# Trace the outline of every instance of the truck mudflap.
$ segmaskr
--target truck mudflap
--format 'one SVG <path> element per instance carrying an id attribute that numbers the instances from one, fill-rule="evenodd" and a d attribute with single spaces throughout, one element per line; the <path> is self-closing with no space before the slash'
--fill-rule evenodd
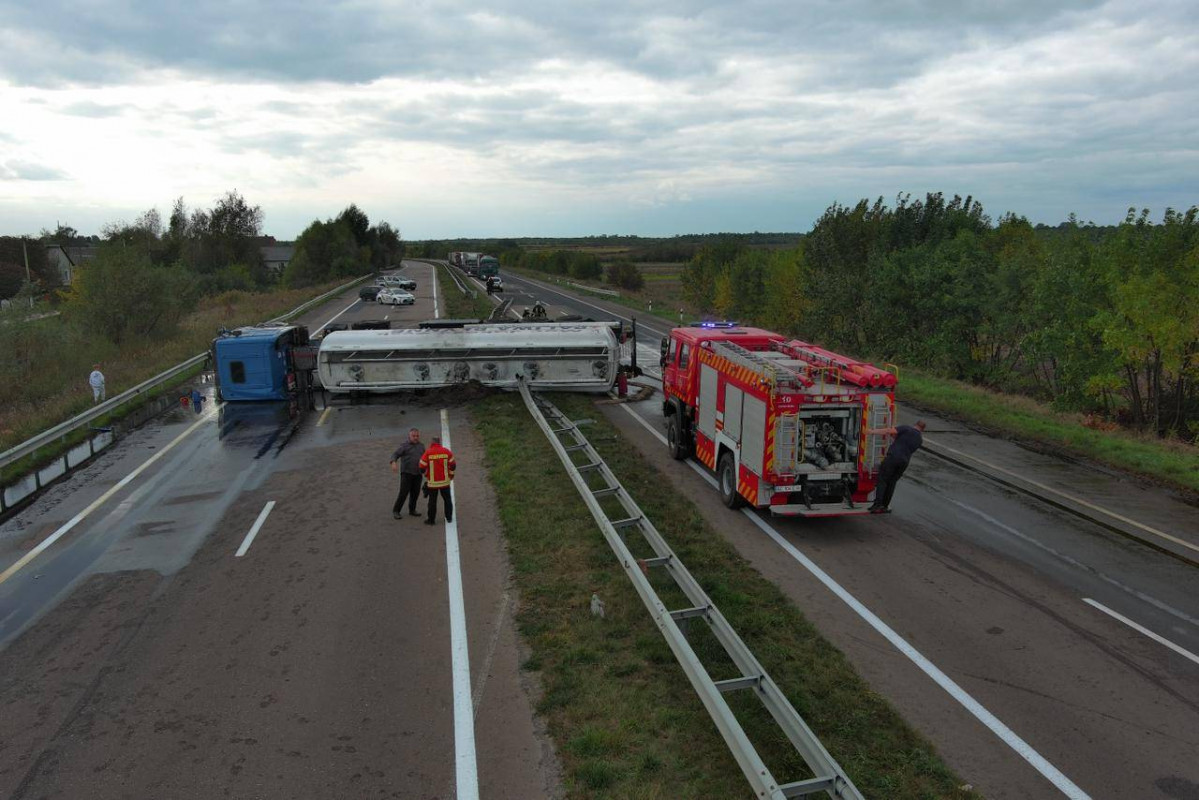
<path id="1" fill-rule="evenodd" d="M 813 504 L 810 508 L 801 503 L 797 504 L 777 505 L 769 506 L 771 513 L 778 516 L 794 516 L 811 518 L 858 515 L 866 515 L 870 513 L 868 505 L 862 504 L 852 508 L 846 508 L 842 503 Z"/>

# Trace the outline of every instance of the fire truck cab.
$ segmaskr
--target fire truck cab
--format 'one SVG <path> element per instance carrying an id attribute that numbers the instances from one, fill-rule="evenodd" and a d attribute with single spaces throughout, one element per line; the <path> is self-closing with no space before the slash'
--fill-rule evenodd
<path id="1" fill-rule="evenodd" d="M 700 323 L 675 329 L 662 342 L 663 393 L 668 445 L 675 459 L 694 458 L 715 472 L 724 504 L 734 509 L 747 503 L 783 515 L 815 517 L 865 513 L 887 447 L 886 436 L 867 432 L 893 426 L 895 376 L 890 372 L 769 331 L 726 323 Z"/>

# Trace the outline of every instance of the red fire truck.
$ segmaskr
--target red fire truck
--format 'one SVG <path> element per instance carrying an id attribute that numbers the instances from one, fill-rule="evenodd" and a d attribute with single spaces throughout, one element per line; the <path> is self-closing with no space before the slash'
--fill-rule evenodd
<path id="1" fill-rule="evenodd" d="M 717 473 L 722 500 L 732 509 L 748 503 L 780 515 L 827 516 L 867 513 L 865 504 L 874 488 L 887 444 L 886 436 L 867 432 L 893 426 L 896 377 L 890 372 L 769 331 L 724 323 L 699 323 L 674 329 L 662 342 L 663 390 L 668 443 L 674 459 L 693 457 Z"/>

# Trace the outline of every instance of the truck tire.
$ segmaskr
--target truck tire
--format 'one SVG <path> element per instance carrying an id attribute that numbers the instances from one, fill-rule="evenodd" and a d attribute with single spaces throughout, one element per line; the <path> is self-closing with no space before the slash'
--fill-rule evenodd
<path id="1" fill-rule="evenodd" d="M 683 441 L 677 414 L 672 414 L 667 419 L 667 430 L 666 435 L 668 447 L 671 456 L 676 460 L 683 460 L 687 458 L 689 454 L 689 446 Z"/>
<path id="2" fill-rule="evenodd" d="M 732 454 L 725 452 L 718 464 L 718 485 L 722 501 L 730 509 L 740 509 L 746 502 L 738 491 L 737 469 Z"/>

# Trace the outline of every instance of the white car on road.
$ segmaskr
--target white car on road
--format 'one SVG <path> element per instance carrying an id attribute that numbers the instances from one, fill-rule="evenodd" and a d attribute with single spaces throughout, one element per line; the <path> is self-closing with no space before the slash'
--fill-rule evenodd
<path id="1" fill-rule="evenodd" d="M 408 292 L 392 288 L 386 288 L 379 292 L 376 300 L 379 304 L 398 305 L 414 305 L 416 299 L 414 295 Z"/>

